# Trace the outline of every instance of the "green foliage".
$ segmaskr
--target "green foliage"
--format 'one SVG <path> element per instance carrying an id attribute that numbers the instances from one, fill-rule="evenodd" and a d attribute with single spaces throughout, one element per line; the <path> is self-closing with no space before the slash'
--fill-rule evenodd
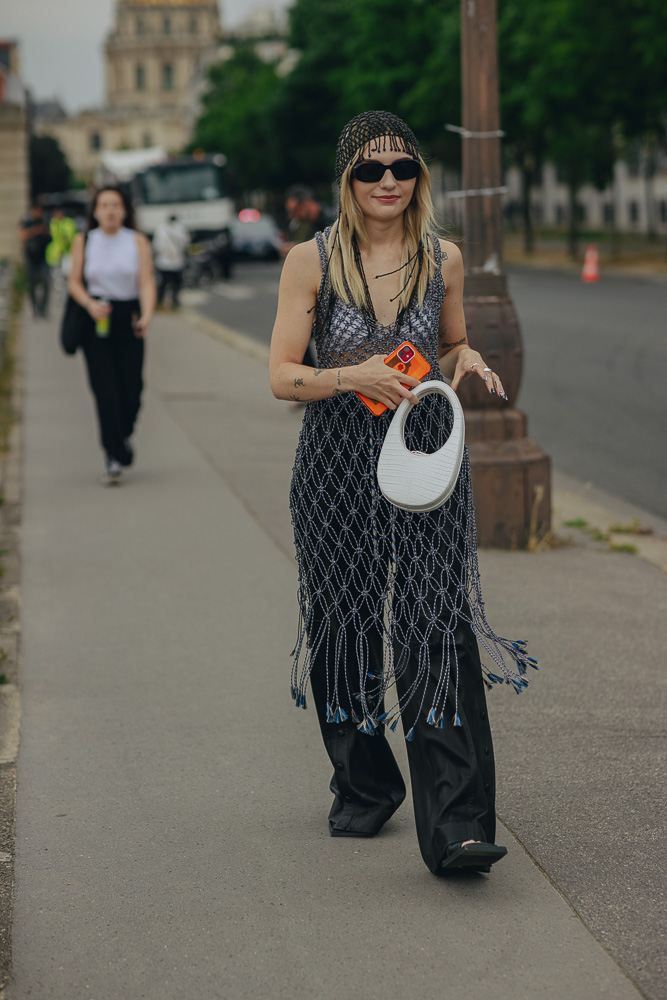
<path id="1" fill-rule="evenodd" d="M 427 154 L 442 159 L 449 159 L 454 148 L 457 163 L 460 155 L 459 140 L 453 141 L 444 128 L 446 122 L 459 123 L 461 98 L 460 69 L 460 24 L 458 0 L 405 0 L 401 3 L 391 0 L 366 0 L 353 3 L 350 34 L 346 46 L 346 73 L 341 86 L 342 124 L 352 116 L 370 108 L 380 108 L 392 111 L 407 120 L 418 136 Z"/>
<path id="2" fill-rule="evenodd" d="M 59 144 L 52 136 L 31 136 L 29 148 L 31 196 L 35 200 L 40 194 L 64 191 L 69 189 L 72 173 L 64 153 Z"/>
<path id="3" fill-rule="evenodd" d="M 445 123 L 460 123 L 460 0 L 296 0 L 290 11 L 290 47 L 301 54 L 295 66 L 285 77 L 259 59 L 250 48 L 239 48 L 232 59 L 211 69 L 211 87 L 193 144 L 226 152 L 246 186 L 279 190 L 296 180 L 324 188 L 332 182 L 335 141 L 347 119 L 368 108 L 385 108 L 406 118 L 430 156 L 457 165 L 460 161 L 460 139 L 444 131 Z M 574 197 L 578 186 L 586 181 L 605 186 L 624 140 L 664 130 L 667 77 L 664 40 L 667 36 L 667 4 L 662 0 L 629 0 L 612 11 L 605 0 L 498 0 L 500 94 L 505 160 L 519 164 L 530 184 L 545 158 L 556 162 L 568 180 Z"/>
<path id="4" fill-rule="evenodd" d="M 245 190 L 266 186 L 268 174 L 265 146 L 269 127 L 270 108 L 278 82 L 274 67 L 261 60 L 249 46 L 240 46 L 229 61 L 213 65 L 209 72 L 210 89 L 204 98 L 204 111 L 198 122 L 191 148 L 199 147 L 211 152 L 220 151 L 227 156 Z"/>
<path id="5" fill-rule="evenodd" d="M 342 94 L 349 68 L 346 49 L 352 27 L 352 15 L 356 0 L 297 0 L 290 12 L 290 46 L 300 52 L 300 58 L 292 71 L 283 81 L 273 108 L 274 127 L 271 146 L 271 158 L 282 163 L 281 181 L 283 186 L 299 182 L 326 188 L 332 182 L 336 139 L 346 120 Z"/>

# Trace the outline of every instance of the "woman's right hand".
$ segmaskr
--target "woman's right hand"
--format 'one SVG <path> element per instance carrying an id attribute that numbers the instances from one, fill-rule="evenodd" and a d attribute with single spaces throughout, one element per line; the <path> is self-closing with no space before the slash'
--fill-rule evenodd
<path id="1" fill-rule="evenodd" d="M 105 318 L 110 315 L 111 309 L 110 305 L 104 305 L 96 299 L 90 298 L 87 305 L 87 310 L 92 319 L 97 322 Z"/>
<path id="2" fill-rule="evenodd" d="M 419 399 L 409 389 L 419 384 L 419 380 L 388 366 L 384 362 L 389 355 L 381 355 L 377 354 L 360 364 L 349 368 L 353 390 L 384 404 L 391 410 L 395 410 L 404 398 L 414 404 L 419 403 Z"/>

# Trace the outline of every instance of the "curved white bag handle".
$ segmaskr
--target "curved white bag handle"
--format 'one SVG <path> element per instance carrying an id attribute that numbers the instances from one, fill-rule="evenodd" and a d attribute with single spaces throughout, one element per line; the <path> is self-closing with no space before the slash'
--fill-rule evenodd
<path id="1" fill-rule="evenodd" d="M 411 452 L 406 448 L 404 436 L 406 419 L 413 404 L 405 398 L 397 408 L 386 435 L 378 461 L 377 476 L 380 489 L 387 500 L 401 509 L 418 512 L 424 512 L 436 509 L 444 504 L 454 490 L 458 477 L 463 456 L 465 429 L 464 415 L 459 399 L 447 383 L 437 380 L 430 380 L 413 387 L 411 391 L 419 397 L 434 393 L 444 395 L 449 401 L 453 409 L 454 419 L 450 436 L 442 447 L 434 453 Z"/>

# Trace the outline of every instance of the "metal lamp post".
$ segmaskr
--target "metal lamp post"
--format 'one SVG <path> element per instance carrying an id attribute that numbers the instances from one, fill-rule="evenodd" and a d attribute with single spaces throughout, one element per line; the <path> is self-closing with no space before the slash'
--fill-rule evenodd
<path id="1" fill-rule="evenodd" d="M 532 535 L 543 535 L 550 526 L 550 464 L 548 456 L 527 435 L 527 416 L 515 407 L 520 385 L 522 365 L 522 339 L 515 311 L 508 293 L 502 262 L 502 217 L 496 9 L 496 0 L 461 0 L 463 105 L 461 134 L 464 211 L 464 256 L 466 263 L 465 310 L 469 342 L 501 377 L 510 403 L 489 394 L 477 378 L 468 378 L 459 389 L 466 417 L 466 437 L 471 463 L 479 545 L 501 548 L 526 548 Z"/>

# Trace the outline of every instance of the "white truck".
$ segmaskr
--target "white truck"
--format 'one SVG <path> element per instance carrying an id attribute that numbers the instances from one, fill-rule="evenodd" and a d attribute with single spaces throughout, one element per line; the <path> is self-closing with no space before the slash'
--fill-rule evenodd
<path id="1" fill-rule="evenodd" d="M 159 223 L 174 215 L 189 231 L 193 240 L 198 242 L 211 239 L 228 230 L 235 216 L 235 210 L 226 175 L 226 157 L 222 154 L 201 154 L 171 158 L 159 146 L 146 149 L 127 150 L 104 154 L 98 182 L 115 182 L 128 185 L 135 210 L 138 228 L 151 237 Z"/>

